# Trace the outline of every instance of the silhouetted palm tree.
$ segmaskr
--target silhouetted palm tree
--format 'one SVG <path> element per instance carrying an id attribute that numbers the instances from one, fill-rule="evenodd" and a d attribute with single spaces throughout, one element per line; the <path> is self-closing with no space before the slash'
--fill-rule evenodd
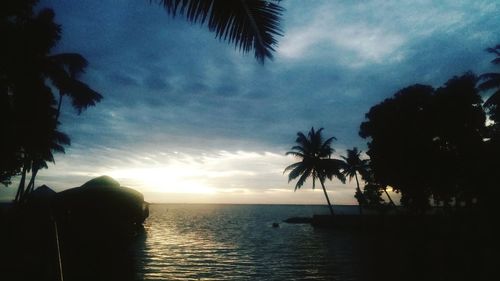
<path id="1" fill-rule="evenodd" d="M 45 75 L 49 78 L 59 91 L 59 98 L 56 116 L 57 121 L 59 118 L 63 98 L 65 95 L 70 97 L 72 102 L 73 107 L 77 110 L 79 114 L 89 106 L 93 106 L 102 99 L 102 96 L 84 83 L 78 80 L 78 76 L 83 73 L 88 64 L 87 60 L 79 54 L 75 53 L 64 53 L 48 56 L 45 61 Z"/>
<path id="2" fill-rule="evenodd" d="M 483 91 L 492 90 L 496 90 L 486 101 L 484 105 L 488 109 L 490 114 L 490 118 L 496 122 L 500 122 L 500 73 L 486 73 L 479 76 L 482 81 L 478 86 L 479 90 Z M 492 48 L 488 48 L 487 51 L 491 53 L 497 56 L 490 62 L 500 66 L 500 44 Z"/>
<path id="3" fill-rule="evenodd" d="M 70 141 L 67 135 L 57 130 L 58 123 L 55 117 L 56 110 L 53 106 L 54 102 L 50 89 L 44 85 L 43 79 L 39 79 L 38 84 L 29 85 L 27 90 L 34 91 L 37 95 L 27 97 L 24 101 L 19 103 L 19 111 L 21 119 L 18 122 L 19 129 L 17 133 L 17 137 L 21 145 L 23 164 L 21 172 L 21 178 L 15 200 L 17 202 L 22 202 L 27 194 L 34 189 L 34 182 L 39 169 L 48 167 L 46 162 L 54 162 L 53 152 L 64 152 L 64 145 L 69 145 Z M 28 175 L 31 171 L 31 179 L 26 187 L 25 183 Z"/>
<path id="4" fill-rule="evenodd" d="M 42 150 L 31 156 L 31 177 L 30 181 L 26 187 L 26 190 L 23 195 L 25 196 L 34 190 L 35 186 L 35 179 L 39 170 L 48 168 L 47 163 L 48 162 L 56 163 L 55 162 L 52 152 L 65 153 L 64 145 L 70 145 L 70 138 L 65 134 L 56 130 L 52 130 L 54 131 L 49 131 L 50 135 L 46 137 L 47 145 L 43 146 Z"/>
<path id="5" fill-rule="evenodd" d="M 234 44 L 240 51 L 247 52 L 254 50 L 256 59 L 263 63 L 265 59 L 272 59 L 272 52 L 277 44 L 276 36 L 282 36 L 282 32 L 279 26 L 281 16 L 284 9 L 277 3 L 280 1 L 258 0 L 154 0 L 164 6 L 167 12 L 175 17 L 178 14 L 184 15 L 191 22 L 203 24 L 206 22 L 210 31 L 215 32 L 216 38 L 227 41 L 231 44 Z"/>
<path id="6" fill-rule="evenodd" d="M 379 189 L 385 193 L 389 201 L 389 205 L 394 206 L 396 206 L 394 202 L 389 194 L 387 190 L 387 185 L 382 184 L 377 182 L 375 179 L 375 177 L 370 165 L 370 160 L 368 160 L 366 165 L 364 169 L 360 172 L 360 174 L 362 178 L 367 184 L 365 186 L 365 190 L 367 185 L 369 189 Z M 373 193 L 373 191 L 368 191 L 368 193 Z"/>
<path id="7" fill-rule="evenodd" d="M 16 197 L 16 201 L 20 201 L 34 188 L 36 175 L 39 169 L 47 167 L 46 161 L 54 162 L 53 152 L 64 152 L 63 145 L 69 145 L 69 137 L 58 131 L 60 106 L 57 109 L 53 91 L 53 87 L 59 90 L 59 105 L 64 95 L 71 97 L 73 106 L 80 112 L 99 101 L 102 97 L 78 79 L 78 74 L 82 73 L 87 64 L 86 60 L 78 54 L 66 54 L 50 55 L 51 51 L 60 39 L 61 27 L 54 22 L 55 13 L 49 9 L 33 9 L 37 1 L 24 0 L 0 2 L 0 28 L 6 43 L 0 46 L 0 54 L 2 65 L 0 72 L 0 105 L 2 121 L 0 126 L 9 136 L 9 141 L 1 140 L 0 145 L 2 154 L 0 168 L 0 182 L 9 183 L 11 177 L 19 174 L 21 178 Z M 27 176 L 31 171 L 31 179 L 26 187 Z M 50 88 L 48 80 L 52 81 Z M 9 161 L 5 166 L 3 161 Z"/>
<path id="8" fill-rule="evenodd" d="M 347 157 L 341 156 L 344 160 L 342 171 L 343 175 L 350 180 L 354 177 L 356 181 L 357 187 L 356 193 L 359 205 L 359 210 L 362 214 L 362 206 L 365 201 L 364 196 L 359 186 L 358 173 L 363 174 L 367 169 L 368 163 L 368 159 L 360 159 L 361 150 L 360 152 L 356 146 L 352 149 L 347 149 Z"/>
<path id="9" fill-rule="evenodd" d="M 344 182 L 344 178 L 340 170 L 343 161 L 336 159 L 332 159 L 331 156 L 334 151 L 330 144 L 336 139 L 333 137 L 323 141 L 322 132 L 323 128 L 321 128 L 317 131 L 315 131 L 313 126 L 307 136 L 300 132 L 298 132 L 296 141 L 297 145 L 291 148 L 291 151 L 287 152 L 286 155 L 292 155 L 301 159 L 301 161 L 293 164 L 286 167 L 284 173 L 289 171 L 289 182 L 299 177 L 294 190 L 300 189 L 308 178 L 311 177 L 313 181 L 312 186 L 314 190 L 315 186 L 316 179 L 320 181 L 325 196 L 330 210 L 331 214 L 334 215 L 333 209 L 325 187 L 324 183 L 327 178 L 331 180 L 335 176 Z"/>

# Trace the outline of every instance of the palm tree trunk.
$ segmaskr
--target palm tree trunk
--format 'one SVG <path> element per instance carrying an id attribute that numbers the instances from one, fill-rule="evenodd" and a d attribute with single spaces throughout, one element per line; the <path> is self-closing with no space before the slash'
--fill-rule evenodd
<path id="1" fill-rule="evenodd" d="M 16 195 L 14 202 L 19 203 L 23 197 L 25 186 L 25 182 L 27 170 L 27 167 L 26 162 L 23 166 L 22 174 L 21 178 Z"/>
<path id="2" fill-rule="evenodd" d="M 395 206 L 395 204 L 390 196 L 387 191 L 387 187 L 384 187 L 384 191 L 389 200 L 391 205 L 394 206 Z"/>
<path id="3" fill-rule="evenodd" d="M 360 197 L 360 199 L 358 200 L 359 212 L 361 216 L 362 214 L 362 209 L 363 207 L 361 203 L 364 202 L 364 196 L 360 189 L 359 185 L 359 181 L 357 176 L 357 172 L 356 171 L 355 176 L 357 187 L 357 191 Z"/>
<path id="4" fill-rule="evenodd" d="M 324 193 L 325 196 L 330 210 L 330 212 L 332 216 L 334 215 L 334 211 L 329 199 L 326 189 L 324 185 L 324 182 L 320 180 Z"/>
<path id="5" fill-rule="evenodd" d="M 26 189 L 25 194 L 28 194 L 34 190 L 35 183 L 35 179 L 37 175 L 38 170 L 39 169 L 33 166 L 32 169 L 31 179 L 30 180 Z"/>

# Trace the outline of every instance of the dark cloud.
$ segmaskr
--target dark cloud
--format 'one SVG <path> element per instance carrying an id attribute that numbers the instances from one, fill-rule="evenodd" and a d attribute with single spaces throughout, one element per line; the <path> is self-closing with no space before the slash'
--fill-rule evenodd
<path id="1" fill-rule="evenodd" d="M 130 76 L 117 72 L 119 73 L 112 73 L 108 75 L 107 74 L 107 78 L 108 82 L 113 83 L 120 86 L 121 87 L 126 87 L 139 86 L 139 82 L 137 80 Z"/>
<path id="2" fill-rule="evenodd" d="M 154 75 L 151 75 L 146 78 L 145 77 L 144 83 L 146 87 L 150 90 L 155 91 L 159 91 L 164 92 L 169 91 L 172 87 L 163 79 Z"/>
<path id="3" fill-rule="evenodd" d="M 398 89 L 414 83 L 424 83 L 439 86 L 452 76 L 471 70 L 479 73 L 488 68 L 490 58 L 483 49 L 500 42 L 498 32 L 499 8 L 488 1 L 461 2 L 458 6 L 452 1 L 436 4 L 371 1 L 364 3 L 317 1 L 298 6 L 289 1 L 282 2 L 287 8 L 284 18 L 285 37 L 280 40 L 280 45 L 274 61 L 260 66 L 251 55 L 243 55 L 227 44 L 219 41 L 204 27 L 187 23 L 180 18 L 172 19 L 158 6 L 145 1 L 111 1 L 43 0 L 40 5 L 54 7 L 58 21 L 63 25 L 64 34 L 56 52 L 80 52 L 89 60 L 90 66 L 83 80 L 103 94 L 105 100 L 78 117 L 67 102 L 64 106 L 63 129 L 73 138 L 73 145 L 54 169 L 69 169 L 72 162 L 82 170 L 102 169 L 136 163 L 139 155 L 156 155 L 178 151 L 192 156 L 205 154 L 216 155 L 220 150 L 271 151 L 280 155 L 294 143 L 296 131 L 306 131 L 312 126 L 325 128 L 325 134 L 337 136 L 335 144 L 339 153 L 352 146 L 365 147 L 365 141 L 358 136 L 358 127 L 370 107 L 395 93 Z"/>

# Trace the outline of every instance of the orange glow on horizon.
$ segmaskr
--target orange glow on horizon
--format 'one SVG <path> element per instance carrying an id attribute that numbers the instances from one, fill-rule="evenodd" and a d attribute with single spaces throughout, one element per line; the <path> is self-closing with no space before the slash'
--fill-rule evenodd
<path id="1" fill-rule="evenodd" d="M 207 194 L 211 194 L 216 193 L 216 189 L 205 183 L 204 182 L 203 177 L 205 173 L 202 171 L 193 167 L 188 167 L 187 165 L 183 167 L 169 166 L 150 168 L 128 168 L 115 170 L 109 173 L 110 176 L 120 181 L 131 184 L 139 188 L 153 192 L 172 193 L 184 193 Z"/>

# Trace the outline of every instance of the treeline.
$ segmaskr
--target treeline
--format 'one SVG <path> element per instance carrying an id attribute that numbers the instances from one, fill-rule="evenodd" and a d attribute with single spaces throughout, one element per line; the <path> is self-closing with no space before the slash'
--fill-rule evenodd
<path id="1" fill-rule="evenodd" d="M 451 78 L 442 86 L 436 89 L 431 86 L 418 84 L 401 89 L 391 97 L 372 107 L 360 127 L 360 136 L 368 140 L 368 149 L 367 154 L 370 158 L 366 171 L 362 173 L 367 184 L 363 192 L 367 205 L 381 205 L 381 193 L 389 186 L 395 191 L 401 194 L 401 204 L 411 210 L 421 213 L 431 206 L 441 206 L 445 208 L 492 208 L 499 197 L 498 185 L 496 177 L 500 172 L 500 111 L 500 73 L 488 73 L 478 76 L 469 72 L 459 76 Z M 487 50 L 496 56 L 491 63 L 500 64 L 500 45 Z M 487 96 L 485 103 L 480 94 Z"/>
<path id="2" fill-rule="evenodd" d="M 12 177 L 20 175 L 20 181 L 15 201 L 20 201 L 35 188 L 35 176 L 39 170 L 47 167 L 47 162 L 54 162 L 53 152 L 64 152 L 64 147 L 70 144 L 70 137 L 59 130 L 61 106 L 64 97 L 69 97 L 74 108 L 80 113 L 88 107 L 94 105 L 101 100 L 102 96 L 78 79 L 87 67 L 87 60 L 78 53 L 62 53 L 54 54 L 52 51 L 61 38 L 61 26 L 54 21 L 55 13 L 50 9 L 40 9 L 36 11 L 37 0 L 5 0 L 0 3 L 0 33 L 3 39 L 0 45 L 0 127 L 2 134 L 0 141 L 0 183 L 8 186 Z"/>

